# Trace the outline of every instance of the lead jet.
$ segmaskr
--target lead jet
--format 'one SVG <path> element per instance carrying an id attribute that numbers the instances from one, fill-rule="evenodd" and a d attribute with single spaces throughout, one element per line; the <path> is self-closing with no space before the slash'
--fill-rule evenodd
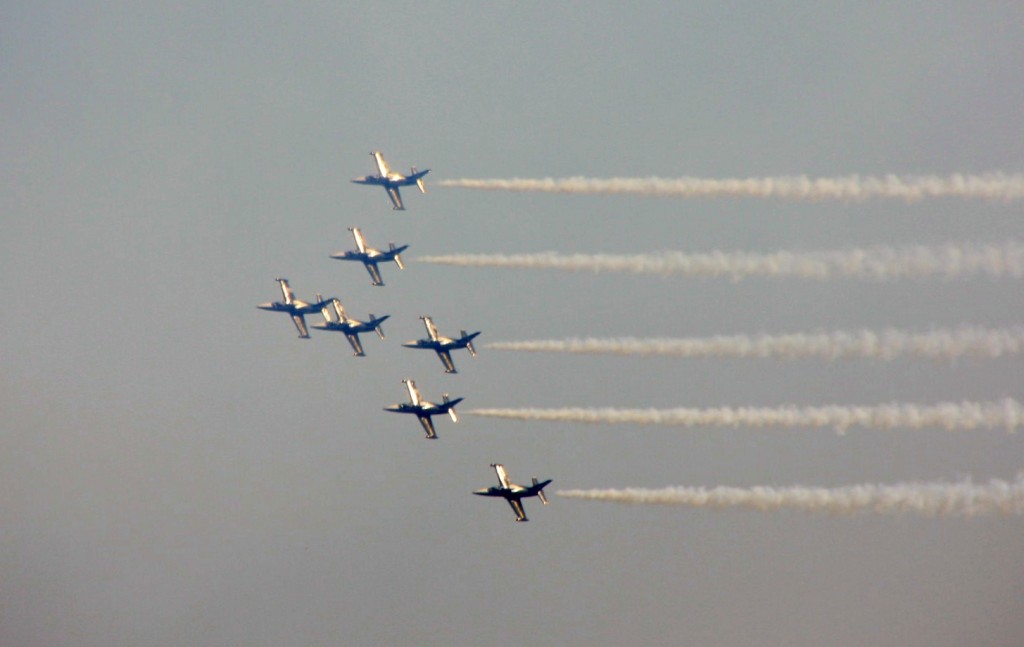
<path id="1" fill-rule="evenodd" d="M 390 170 L 380 151 L 374 151 L 369 154 L 375 159 L 378 171 L 378 175 L 370 175 L 354 178 L 351 182 L 366 185 L 376 185 L 384 187 L 393 205 L 394 210 L 405 210 L 400 194 L 399 187 L 415 185 L 420 189 L 421 193 L 425 193 L 425 186 L 422 179 L 430 170 L 419 171 L 413 166 L 410 175 L 406 176 Z"/>
<path id="2" fill-rule="evenodd" d="M 436 414 L 448 414 L 454 422 L 458 422 L 458 417 L 454 407 L 465 398 L 460 397 L 450 401 L 448 393 L 443 394 L 443 404 L 435 404 L 423 399 L 417 389 L 413 380 L 407 379 L 402 381 L 407 387 L 411 402 L 392 405 L 385 407 L 386 411 L 416 415 L 426 434 L 427 439 L 437 439 L 431 417 Z"/>
<path id="3" fill-rule="evenodd" d="M 403 343 L 403 347 L 422 349 L 430 349 L 435 351 L 443 364 L 447 373 L 457 373 L 449 351 L 463 348 L 467 349 L 474 358 L 477 354 L 471 340 L 480 335 L 480 331 L 470 334 L 464 330 L 460 331 L 461 337 L 457 339 L 441 336 L 438 332 L 431 318 L 427 316 L 421 316 L 428 333 L 428 338 Z"/>
<path id="4" fill-rule="evenodd" d="M 401 252 L 407 249 L 409 245 L 396 246 L 393 242 L 389 244 L 389 251 L 384 251 L 368 247 L 359 229 L 350 227 L 348 229 L 353 235 L 358 250 L 350 250 L 330 255 L 332 259 L 357 261 L 362 262 L 370 275 L 374 286 L 384 286 L 377 263 L 394 261 L 400 270 L 405 268 L 400 256 Z"/>
<path id="5" fill-rule="evenodd" d="M 502 464 L 490 464 L 496 471 L 500 486 L 473 491 L 476 495 L 496 497 L 504 497 L 508 502 L 516 514 L 516 522 L 528 522 L 521 500 L 522 498 L 535 496 L 539 497 L 543 504 L 547 506 L 548 502 L 543 490 L 553 480 L 549 479 L 539 483 L 537 477 L 533 477 L 531 486 L 527 487 L 511 483 Z"/>
<path id="6" fill-rule="evenodd" d="M 289 313 L 299 333 L 299 338 L 309 339 L 308 330 L 303 315 L 312 314 L 325 307 L 331 300 L 321 300 L 317 294 L 318 301 L 314 303 L 308 303 L 295 298 L 286 278 L 275 278 L 279 284 L 284 298 L 284 302 L 271 302 L 258 305 L 257 307 L 265 310 Z"/>
<path id="7" fill-rule="evenodd" d="M 325 320 L 323 323 L 317 323 L 312 326 L 317 329 L 343 332 L 353 349 L 355 356 L 365 356 L 361 343 L 358 336 L 360 333 L 375 332 L 383 340 L 385 336 L 380 326 L 382 322 L 389 318 L 389 314 L 378 318 L 373 313 L 369 313 L 369 321 L 364 322 L 348 317 L 340 301 L 336 297 L 332 300 L 334 312 L 337 316 L 337 321 L 333 320 L 327 306 L 322 307 L 322 313 Z"/>

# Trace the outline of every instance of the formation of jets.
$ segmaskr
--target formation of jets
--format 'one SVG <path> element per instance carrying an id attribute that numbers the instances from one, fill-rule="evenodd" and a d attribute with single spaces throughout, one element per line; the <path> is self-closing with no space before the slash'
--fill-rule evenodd
<path id="1" fill-rule="evenodd" d="M 304 315 L 320 312 L 325 320 L 312 326 L 319 330 L 343 332 L 356 357 L 366 356 L 358 334 L 373 332 L 383 341 L 385 337 L 381 325 L 390 315 L 378 317 L 371 313 L 365 322 L 349 317 L 339 299 L 335 297 L 324 298 L 318 293 L 314 302 L 307 302 L 296 299 L 286 278 L 277 278 L 284 300 L 259 304 L 259 309 L 289 313 L 301 339 L 310 338 Z M 464 397 L 451 399 L 448 393 L 444 393 L 440 404 L 424 400 L 412 379 L 404 379 L 410 401 L 384 407 L 385 411 L 415 415 L 424 430 L 427 439 L 437 439 L 432 416 L 446 414 L 455 422 L 459 422 L 455 407 Z M 386 251 L 369 247 L 359 227 L 350 227 L 357 249 L 329 255 L 334 259 L 361 262 L 369 273 L 372 286 L 384 286 L 379 267 L 380 263 L 394 262 L 401 271 L 404 267 L 400 254 L 410 246 L 391 243 Z M 421 315 L 428 337 L 402 344 L 406 348 L 434 350 L 448 375 L 457 373 L 451 354 L 453 350 L 466 349 L 473 358 L 477 356 L 472 340 L 482 333 L 461 331 L 458 339 L 440 335 L 431 317 Z M 372 152 L 379 173 L 352 179 L 353 183 L 384 186 L 395 210 L 405 210 L 399 187 L 415 185 L 425 194 L 424 177 L 430 170 L 418 171 L 414 166 L 409 176 L 391 172 L 381 152 Z M 546 505 L 548 501 L 543 489 L 551 483 L 550 479 L 540 482 L 534 477 L 530 486 L 520 486 L 510 481 L 503 465 L 494 463 L 500 486 L 473 491 L 476 495 L 505 498 L 516 513 L 516 522 L 528 522 L 521 499 L 536 496 Z"/>

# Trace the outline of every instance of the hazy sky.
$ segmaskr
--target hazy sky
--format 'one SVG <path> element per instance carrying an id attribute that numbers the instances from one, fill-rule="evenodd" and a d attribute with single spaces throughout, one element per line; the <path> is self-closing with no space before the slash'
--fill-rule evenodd
<path id="1" fill-rule="evenodd" d="M 442 179 L 508 177 L 746 177 L 1021 172 L 1024 158 L 1024 10 L 1016 3 L 778 4 L 464 3 L 35 3 L 0 7 L 0 268 L 9 290 L 0 318 L 0 645 L 153 645 L 1011 645 L 1024 639 L 1024 554 L 1020 518 L 932 518 L 626 506 L 553 497 L 551 506 L 526 501 L 530 524 L 517 524 L 505 503 L 469 494 L 496 481 L 488 463 L 503 462 L 518 483 L 538 475 L 558 488 L 857 484 L 1015 477 L 1024 439 L 1001 431 L 674 428 L 439 418 L 437 441 L 426 441 L 415 420 L 380 410 L 405 398 L 401 378 L 415 378 L 425 397 L 465 396 L 464 407 L 681 407 L 864 404 L 1021 398 L 1022 360 L 696 359 L 534 354 L 486 349 L 489 341 L 582 336 L 666 337 L 1020 324 L 1021 281 L 983 278 L 881 282 L 711 279 L 417 265 L 416 256 L 455 253 L 819 250 L 866 246 L 1023 240 L 1022 204 L 955 199 L 850 203 L 493 193 L 436 186 Z M 300 341 L 287 317 L 254 308 L 278 297 L 276 276 L 288 277 L 298 297 L 339 296 L 351 315 L 388 314 L 386 341 L 365 337 L 366 358 L 354 358 L 342 335 L 317 331 Z M 456 354 L 459 375 L 445 375 L 436 356 L 399 346 L 424 334 L 418 315 L 431 315 L 443 333 L 481 329 L 478 358 Z M 405 190 L 406 212 L 392 212 L 383 190 L 348 183 L 373 170 L 370 150 L 382 150 L 395 169 L 430 168 L 427 195 Z M 363 268 L 327 257 L 352 246 L 349 226 L 359 226 L 371 244 L 409 243 L 406 271 L 384 266 L 385 287 L 372 287 Z"/>

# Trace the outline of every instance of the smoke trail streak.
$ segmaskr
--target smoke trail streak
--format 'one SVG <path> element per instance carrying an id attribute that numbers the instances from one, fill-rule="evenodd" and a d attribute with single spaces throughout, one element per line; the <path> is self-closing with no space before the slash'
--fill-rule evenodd
<path id="1" fill-rule="evenodd" d="M 826 488 L 791 487 L 779 488 L 762 486 L 750 488 L 722 487 L 711 488 L 678 486 L 661 489 L 626 488 L 622 489 L 561 490 L 555 493 L 564 497 L 635 504 L 683 505 L 700 508 L 722 509 L 736 507 L 765 511 L 773 511 L 787 508 L 807 512 L 823 512 L 845 515 L 863 511 L 884 514 L 918 513 L 927 516 L 970 516 L 988 514 L 1008 516 L 1024 514 L 1024 473 L 1020 473 L 1014 481 L 992 480 L 985 484 L 974 484 L 969 481 L 958 483 L 908 483 L 892 485 L 865 484 L 830 489 Z"/>
<path id="2" fill-rule="evenodd" d="M 643 274 L 680 275 L 687 277 L 728 277 L 734 280 L 752 277 L 791 277 L 822 281 L 841 277 L 873 280 L 916 279 L 936 276 L 947 279 L 981 275 L 997 278 L 1021 278 L 1024 274 L 1024 246 L 1014 240 L 1000 244 L 978 245 L 949 244 L 940 246 L 878 247 L 846 250 L 799 252 L 782 251 L 766 254 L 739 252 L 718 252 L 690 254 L 681 252 L 663 252 L 631 255 L 589 254 L 561 255 L 555 252 L 528 254 L 457 254 L 420 257 L 420 262 L 470 267 L 480 266 L 575 271 L 613 271 Z"/>
<path id="3" fill-rule="evenodd" d="M 935 330 L 923 333 L 912 333 L 888 328 L 879 333 L 867 330 L 808 334 L 715 336 L 704 338 L 654 338 L 648 339 L 626 338 L 572 338 L 564 340 L 541 340 L 493 342 L 486 345 L 490 349 L 513 351 L 684 357 L 689 358 L 725 357 L 730 358 L 764 358 L 777 357 L 789 359 L 816 357 L 829 359 L 858 358 L 890 360 L 900 356 L 909 356 L 918 358 L 951 360 L 966 356 L 993 358 L 1024 353 L 1024 327 L 997 329 L 964 327 L 954 330 Z"/>
<path id="4" fill-rule="evenodd" d="M 873 406 L 847 406 L 837 405 L 800 407 L 789 405 L 773 408 L 743 407 L 652 409 L 584 408 L 489 408 L 470 410 L 469 415 L 530 421 L 549 421 L 606 424 L 659 425 L 689 427 L 737 427 L 834 428 L 840 435 L 853 426 L 883 430 L 939 428 L 949 431 L 1004 428 L 1010 434 L 1024 424 L 1024 408 L 1015 400 L 1007 398 L 996 402 L 943 403 L 927 406 L 905 403 L 895 403 Z"/>
<path id="5" fill-rule="evenodd" d="M 581 177 L 533 179 L 456 179 L 439 181 L 439 186 L 495 191 L 561 193 L 570 194 L 623 194 L 664 197 L 693 198 L 719 197 L 770 198 L 799 201 L 894 199 L 911 203 L 930 198 L 952 197 L 1006 202 L 1024 197 L 1024 175 L 993 172 L 980 175 L 953 174 L 947 177 L 931 176 L 899 176 L 890 174 L 882 177 L 864 177 L 857 175 L 829 178 L 810 178 L 806 176 L 713 179 L 689 177 L 674 178 L 591 178 Z"/>

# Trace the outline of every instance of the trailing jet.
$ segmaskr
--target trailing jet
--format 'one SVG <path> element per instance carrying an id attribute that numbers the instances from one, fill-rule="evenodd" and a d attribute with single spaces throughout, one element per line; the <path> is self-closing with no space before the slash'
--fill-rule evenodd
<path id="1" fill-rule="evenodd" d="M 454 339 L 440 335 L 430 317 L 426 316 L 421 316 L 428 333 L 428 338 L 403 343 L 403 347 L 434 350 L 445 367 L 445 373 L 457 373 L 449 351 L 463 348 L 467 349 L 474 358 L 477 354 L 471 341 L 481 333 L 477 332 L 469 334 L 464 330 L 460 330 L 461 338 Z"/>
<path id="2" fill-rule="evenodd" d="M 384 187 L 393 205 L 393 210 L 405 210 L 400 194 L 399 187 L 415 185 L 420 189 L 421 193 L 425 193 L 425 186 L 422 179 L 430 170 L 418 171 L 414 166 L 408 176 L 391 171 L 383 157 L 382 153 L 376 151 L 369 154 L 374 157 L 378 171 L 378 175 L 371 175 L 354 178 L 351 182 L 366 185 L 376 185 Z"/>
<path id="3" fill-rule="evenodd" d="M 539 497 L 543 504 L 547 506 L 548 502 L 543 490 L 553 480 L 549 479 L 539 483 L 537 477 L 533 477 L 531 486 L 527 487 L 511 483 L 502 464 L 490 464 L 496 471 L 500 486 L 473 491 L 476 495 L 496 497 L 504 497 L 517 515 L 515 521 L 520 522 L 528 521 L 521 500 L 522 498 L 535 496 Z"/>
<path id="4" fill-rule="evenodd" d="M 369 321 L 364 322 L 348 317 L 339 300 L 336 297 L 333 301 L 333 308 L 337 316 L 337 321 L 332 319 L 328 307 L 324 306 L 321 311 L 326 322 L 313 324 L 313 328 L 343 332 L 353 349 L 355 356 L 365 356 L 359 337 L 359 333 L 375 332 L 383 340 L 385 336 L 380 326 L 382 322 L 389 318 L 389 314 L 378 318 L 373 313 L 369 313 Z"/>
<path id="5" fill-rule="evenodd" d="M 359 261 L 363 263 L 372 279 L 372 286 L 384 286 L 378 267 L 378 263 L 394 261 L 400 270 L 405 268 L 400 256 L 401 252 L 408 248 L 408 244 L 398 247 L 393 243 L 389 243 L 389 251 L 384 251 L 367 246 L 360 229 L 351 227 L 347 229 L 352 232 L 357 246 L 357 250 L 351 250 L 329 255 L 333 259 Z"/>
<path id="6" fill-rule="evenodd" d="M 308 330 L 303 315 L 315 313 L 325 307 L 331 300 L 321 300 L 319 294 L 317 303 L 308 303 L 295 298 L 287 280 L 283 277 L 274 279 L 280 284 L 284 300 L 283 302 L 271 302 L 258 305 L 259 309 L 289 313 L 299 333 L 299 338 L 309 338 Z"/>
<path id="7" fill-rule="evenodd" d="M 426 439 L 437 439 L 431 418 L 435 414 L 448 414 L 454 422 L 458 422 L 458 417 L 454 407 L 465 398 L 460 397 L 450 401 L 448 393 L 443 394 L 443 403 L 439 405 L 430 402 L 423 399 L 417 389 L 413 380 L 407 379 L 402 382 L 406 384 L 411 402 L 392 405 L 385 408 L 386 411 L 401 413 L 415 414 L 426 433 Z"/>

